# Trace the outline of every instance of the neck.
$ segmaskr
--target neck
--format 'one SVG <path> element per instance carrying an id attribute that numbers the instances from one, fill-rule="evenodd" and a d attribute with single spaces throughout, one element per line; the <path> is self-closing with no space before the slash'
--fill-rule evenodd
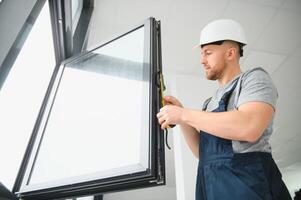
<path id="1" fill-rule="evenodd" d="M 218 80 L 219 84 L 222 86 L 226 85 L 229 82 L 234 78 L 241 73 L 240 65 L 238 63 L 233 65 L 230 65 L 226 66 L 225 69 Z"/>

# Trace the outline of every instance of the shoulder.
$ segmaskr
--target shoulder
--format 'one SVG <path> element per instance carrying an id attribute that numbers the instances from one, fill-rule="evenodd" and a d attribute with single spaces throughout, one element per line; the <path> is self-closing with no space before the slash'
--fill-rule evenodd
<path id="1" fill-rule="evenodd" d="M 276 86 L 274 84 L 272 79 L 268 73 L 262 68 L 255 68 L 247 71 L 242 75 L 241 86 L 241 91 L 239 100 L 238 104 L 240 105 L 243 103 L 253 101 L 260 101 L 265 102 L 271 104 L 274 108 L 276 105 L 276 101 L 278 97 L 278 94 Z"/>
<path id="2" fill-rule="evenodd" d="M 269 88 L 277 93 L 277 90 L 275 85 L 270 75 L 262 68 L 254 68 L 245 72 L 242 76 L 241 81 L 241 85 L 242 89 L 250 89 L 252 88 L 256 90 L 267 88 Z"/>
<path id="3" fill-rule="evenodd" d="M 248 83 L 250 81 L 254 81 L 258 80 L 258 81 L 262 80 L 261 81 L 265 80 L 269 82 L 272 82 L 272 80 L 270 76 L 263 68 L 259 67 L 258 68 L 254 68 L 250 69 L 245 72 L 244 73 L 242 76 L 242 83 Z"/>

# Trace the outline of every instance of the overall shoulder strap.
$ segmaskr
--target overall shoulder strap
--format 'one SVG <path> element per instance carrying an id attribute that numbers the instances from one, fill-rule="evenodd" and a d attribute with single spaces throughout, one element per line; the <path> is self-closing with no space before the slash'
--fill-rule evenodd
<path id="1" fill-rule="evenodd" d="M 255 71 L 260 70 L 266 73 L 267 73 L 264 69 L 260 67 L 255 67 L 257 68 L 254 68 L 243 73 L 240 77 L 238 81 L 237 87 L 236 89 L 236 93 L 234 101 L 234 105 L 236 109 L 238 109 L 237 105 L 239 97 L 241 92 L 242 86 L 242 82 L 245 75 L 248 74 L 253 73 Z"/>
<path id="2" fill-rule="evenodd" d="M 239 78 L 237 85 L 235 97 L 234 101 L 234 105 L 236 109 L 238 109 L 237 105 L 239 96 L 242 88 L 242 83 L 243 79 L 247 73 L 248 74 L 253 73 L 255 71 L 261 70 L 262 71 L 266 73 L 267 73 L 264 69 L 260 67 L 256 67 L 256 68 L 251 69 L 243 73 Z"/>
<path id="3" fill-rule="evenodd" d="M 210 98 L 209 98 L 206 100 L 205 101 L 203 104 L 203 106 L 202 110 L 205 111 L 206 111 L 208 105 L 212 98 L 211 96 Z"/>
<path id="4" fill-rule="evenodd" d="M 233 91 L 236 87 L 238 82 L 239 82 L 239 79 L 237 79 L 229 91 L 226 92 L 221 99 L 225 101 L 223 102 L 225 102 L 227 106 L 229 98 L 231 95 Z M 212 98 L 211 96 L 210 98 L 209 98 L 203 103 L 203 107 L 202 110 L 205 111 L 206 111 L 208 105 Z"/>
<path id="5" fill-rule="evenodd" d="M 241 78 L 237 79 L 236 78 L 235 82 L 229 91 L 228 91 L 222 96 L 221 100 L 224 100 L 224 102 L 228 102 L 229 99 L 232 93 L 235 89 L 240 79 Z"/>

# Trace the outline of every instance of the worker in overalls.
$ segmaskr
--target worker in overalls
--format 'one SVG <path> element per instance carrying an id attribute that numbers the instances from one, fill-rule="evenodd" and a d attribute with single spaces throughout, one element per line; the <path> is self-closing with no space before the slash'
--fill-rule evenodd
<path id="1" fill-rule="evenodd" d="M 278 94 L 275 86 L 268 73 L 261 68 L 255 68 L 242 73 L 239 62 L 240 57 L 243 56 L 243 48 L 247 43 L 243 29 L 240 24 L 232 20 L 224 19 L 214 21 L 205 26 L 201 33 L 199 46 L 201 53 L 201 62 L 206 72 L 206 79 L 211 80 L 218 80 L 219 87 L 211 98 L 205 101 L 202 111 L 184 108 L 176 98 L 169 96 L 164 97 L 166 104 L 157 115 L 158 120 L 164 130 L 171 124 L 179 124 L 185 139 L 193 154 L 199 159 L 196 188 L 196 200 L 287 200 L 291 198 L 287 189 L 281 178 L 281 174 L 272 157 L 269 139 L 273 131 L 272 127 Z"/>

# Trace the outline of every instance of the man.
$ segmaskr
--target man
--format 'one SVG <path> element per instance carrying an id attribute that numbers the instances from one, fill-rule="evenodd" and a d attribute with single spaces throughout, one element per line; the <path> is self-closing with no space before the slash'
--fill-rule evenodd
<path id="1" fill-rule="evenodd" d="M 271 155 L 271 147 L 269 143 L 269 139 L 272 133 L 272 126 L 276 107 L 277 91 L 269 75 L 261 68 L 256 68 L 242 73 L 240 68 L 239 59 L 243 54 L 243 46 L 247 44 L 243 29 L 240 24 L 232 20 L 224 19 L 211 22 L 202 30 L 200 38 L 201 62 L 205 69 L 207 79 L 218 81 L 219 87 L 214 96 L 204 103 L 202 111 L 183 108 L 182 104 L 175 98 L 171 96 L 163 97 L 167 104 L 156 114 L 162 129 L 167 128 L 169 124 L 179 124 L 185 139 L 192 152 L 199 160 L 196 189 L 196 200 L 286 200 L 291 198 L 286 187 L 281 179 L 281 175 Z"/>

